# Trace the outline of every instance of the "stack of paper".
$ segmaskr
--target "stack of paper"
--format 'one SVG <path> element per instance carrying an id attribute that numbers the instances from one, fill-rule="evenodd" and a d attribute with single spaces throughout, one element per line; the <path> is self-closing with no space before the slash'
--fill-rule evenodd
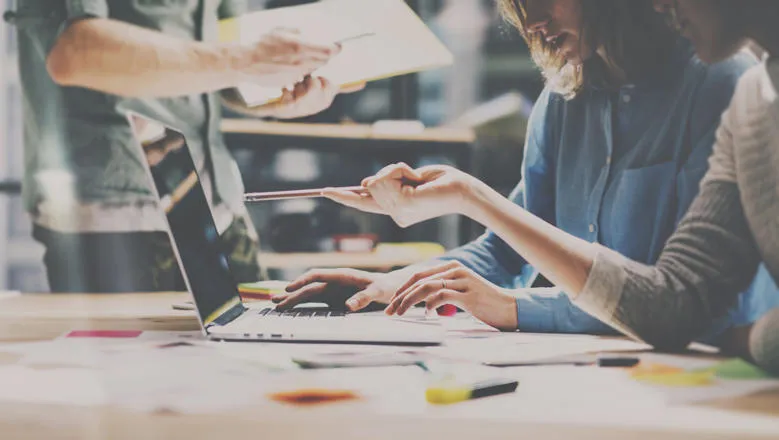
<path id="1" fill-rule="evenodd" d="M 239 284 L 238 288 L 240 296 L 244 301 L 251 300 L 269 300 L 275 295 L 285 293 L 285 289 L 288 283 L 285 281 L 259 281 L 259 282 Z"/>
<path id="2" fill-rule="evenodd" d="M 260 11 L 220 22 L 220 39 L 225 42 L 237 42 L 248 44 L 258 41 L 262 36 L 278 28 L 289 28 L 298 29 L 303 37 L 319 43 L 334 43 L 344 40 L 342 52 L 328 64 L 313 73 L 342 86 L 385 78 L 450 65 L 453 61 L 452 54 L 408 6 L 403 0 L 330 0 L 305 5 Z M 268 88 L 246 83 L 238 88 L 247 105 L 259 105 L 281 98 L 281 89 Z"/>

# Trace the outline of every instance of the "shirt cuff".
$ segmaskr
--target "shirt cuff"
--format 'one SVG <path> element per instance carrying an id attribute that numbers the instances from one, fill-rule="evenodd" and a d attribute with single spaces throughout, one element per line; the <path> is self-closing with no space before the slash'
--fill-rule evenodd
<path id="1" fill-rule="evenodd" d="M 554 315 L 553 311 L 548 303 L 530 298 L 523 297 L 516 299 L 518 330 L 527 332 L 542 333 L 549 333 L 555 331 Z"/>
<path id="2" fill-rule="evenodd" d="M 626 258 L 620 254 L 597 244 L 598 249 L 588 278 L 582 291 L 573 299 L 573 303 L 586 312 L 604 322 L 613 324 L 615 322 L 614 315 L 621 298 L 627 277 L 627 272 L 623 269 Z"/>
<path id="3" fill-rule="evenodd" d="M 100 17 L 104 18 L 108 17 L 109 10 L 108 9 L 108 5 L 106 0 L 67 0 L 67 11 L 68 19 L 76 19 L 84 17 Z"/>

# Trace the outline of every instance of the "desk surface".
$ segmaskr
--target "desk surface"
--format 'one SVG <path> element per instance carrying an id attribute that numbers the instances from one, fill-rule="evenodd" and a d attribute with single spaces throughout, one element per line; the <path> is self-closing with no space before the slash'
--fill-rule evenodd
<path id="1" fill-rule="evenodd" d="M 471 143 L 476 139 L 473 130 L 461 128 L 426 128 L 422 131 L 410 133 L 393 133 L 374 130 L 373 125 L 363 124 L 321 124 L 274 122 L 266 122 L 254 119 L 231 119 L 227 118 L 222 121 L 222 131 L 226 133 L 281 136 L 330 138 L 341 139 L 369 139 L 395 141 L 412 141 L 458 143 Z"/>
<path id="2" fill-rule="evenodd" d="M 779 438 L 779 391 L 703 404 L 689 405 L 661 403 L 651 393 L 621 402 L 608 397 L 609 371 L 598 371 L 599 380 L 591 389 L 602 389 L 603 396 L 582 396 L 573 391 L 562 400 L 545 391 L 546 383 L 530 381 L 521 384 L 525 394 L 469 402 L 444 408 L 430 407 L 400 415 L 381 411 L 358 402 L 303 409 L 257 403 L 257 407 L 227 413 L 208 415 L 144 414 L 113 408 L 96 408 L 0 402 L 0 429 L 3 438 L 77 438 L 84 439 L 187 438 L 301 438 L 376 439 L 405 438 L 487 439 L 513 437 L 555 439 L 599 438 L 616 439 L 734 438 Z M 128 329 L 197 329 L 195 318 L 190 313 L 173 311 L 170 305 L 188 299 L 184 293 L 133 295 L 28 295 L 0 300 L 0 319 L 3 334 L 14 327 L 27 340 L 45 340 L 75 328 Z M 0 356 L 0 364 L 12 362 Z"/>

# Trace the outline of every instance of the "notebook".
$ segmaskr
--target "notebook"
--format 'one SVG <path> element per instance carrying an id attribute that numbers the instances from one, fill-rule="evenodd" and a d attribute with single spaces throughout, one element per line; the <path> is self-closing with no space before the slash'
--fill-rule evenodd
<path id="1" fill-rule="evenodd" d="M 324 0 L 316 3 L 254 12 L 220 22 L 220 41 L 225 42 L 240 42 L 246 44 L 259 40 L 261 36 L 276 28 L 297 28 L 303 37 L 315 41 L 328 43 L 342 41 L 342 52 L 314 73 L 342 86 L 392 77 L 452 65 L 453 55 L 403 0 Z M 255 106 L 279 100 L 282 90 L 250 84 L 242 84 L 237 88 L 246 105 Z"/>

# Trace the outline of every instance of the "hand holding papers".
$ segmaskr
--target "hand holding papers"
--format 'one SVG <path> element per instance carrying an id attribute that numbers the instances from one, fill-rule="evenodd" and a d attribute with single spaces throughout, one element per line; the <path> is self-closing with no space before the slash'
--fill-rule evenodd
<path id="1" fill-rule="evenodd" d="M 261 39 L 267 32 L 281 27 L 301 30 L 299 36 L 304 40 L 339 46 L 341 51 L 321 67 L 317 67 L 306 73 L 326 78 L 342 87 L 354 84 L 448 65 L 452 63 L 452 55 L 409 7 L 401 0 L 330 0 L 306 5 L 274 9 L 256 12 L 220 22 L 220 39 L 224 42 L 237 42 L 243 44 L 251 44 Z M 282 86 L 277 87 L 249 81 L 239 87 L 240 93 L 247 105 L 256 106 L 277 100 L 282 97 Z"/>

